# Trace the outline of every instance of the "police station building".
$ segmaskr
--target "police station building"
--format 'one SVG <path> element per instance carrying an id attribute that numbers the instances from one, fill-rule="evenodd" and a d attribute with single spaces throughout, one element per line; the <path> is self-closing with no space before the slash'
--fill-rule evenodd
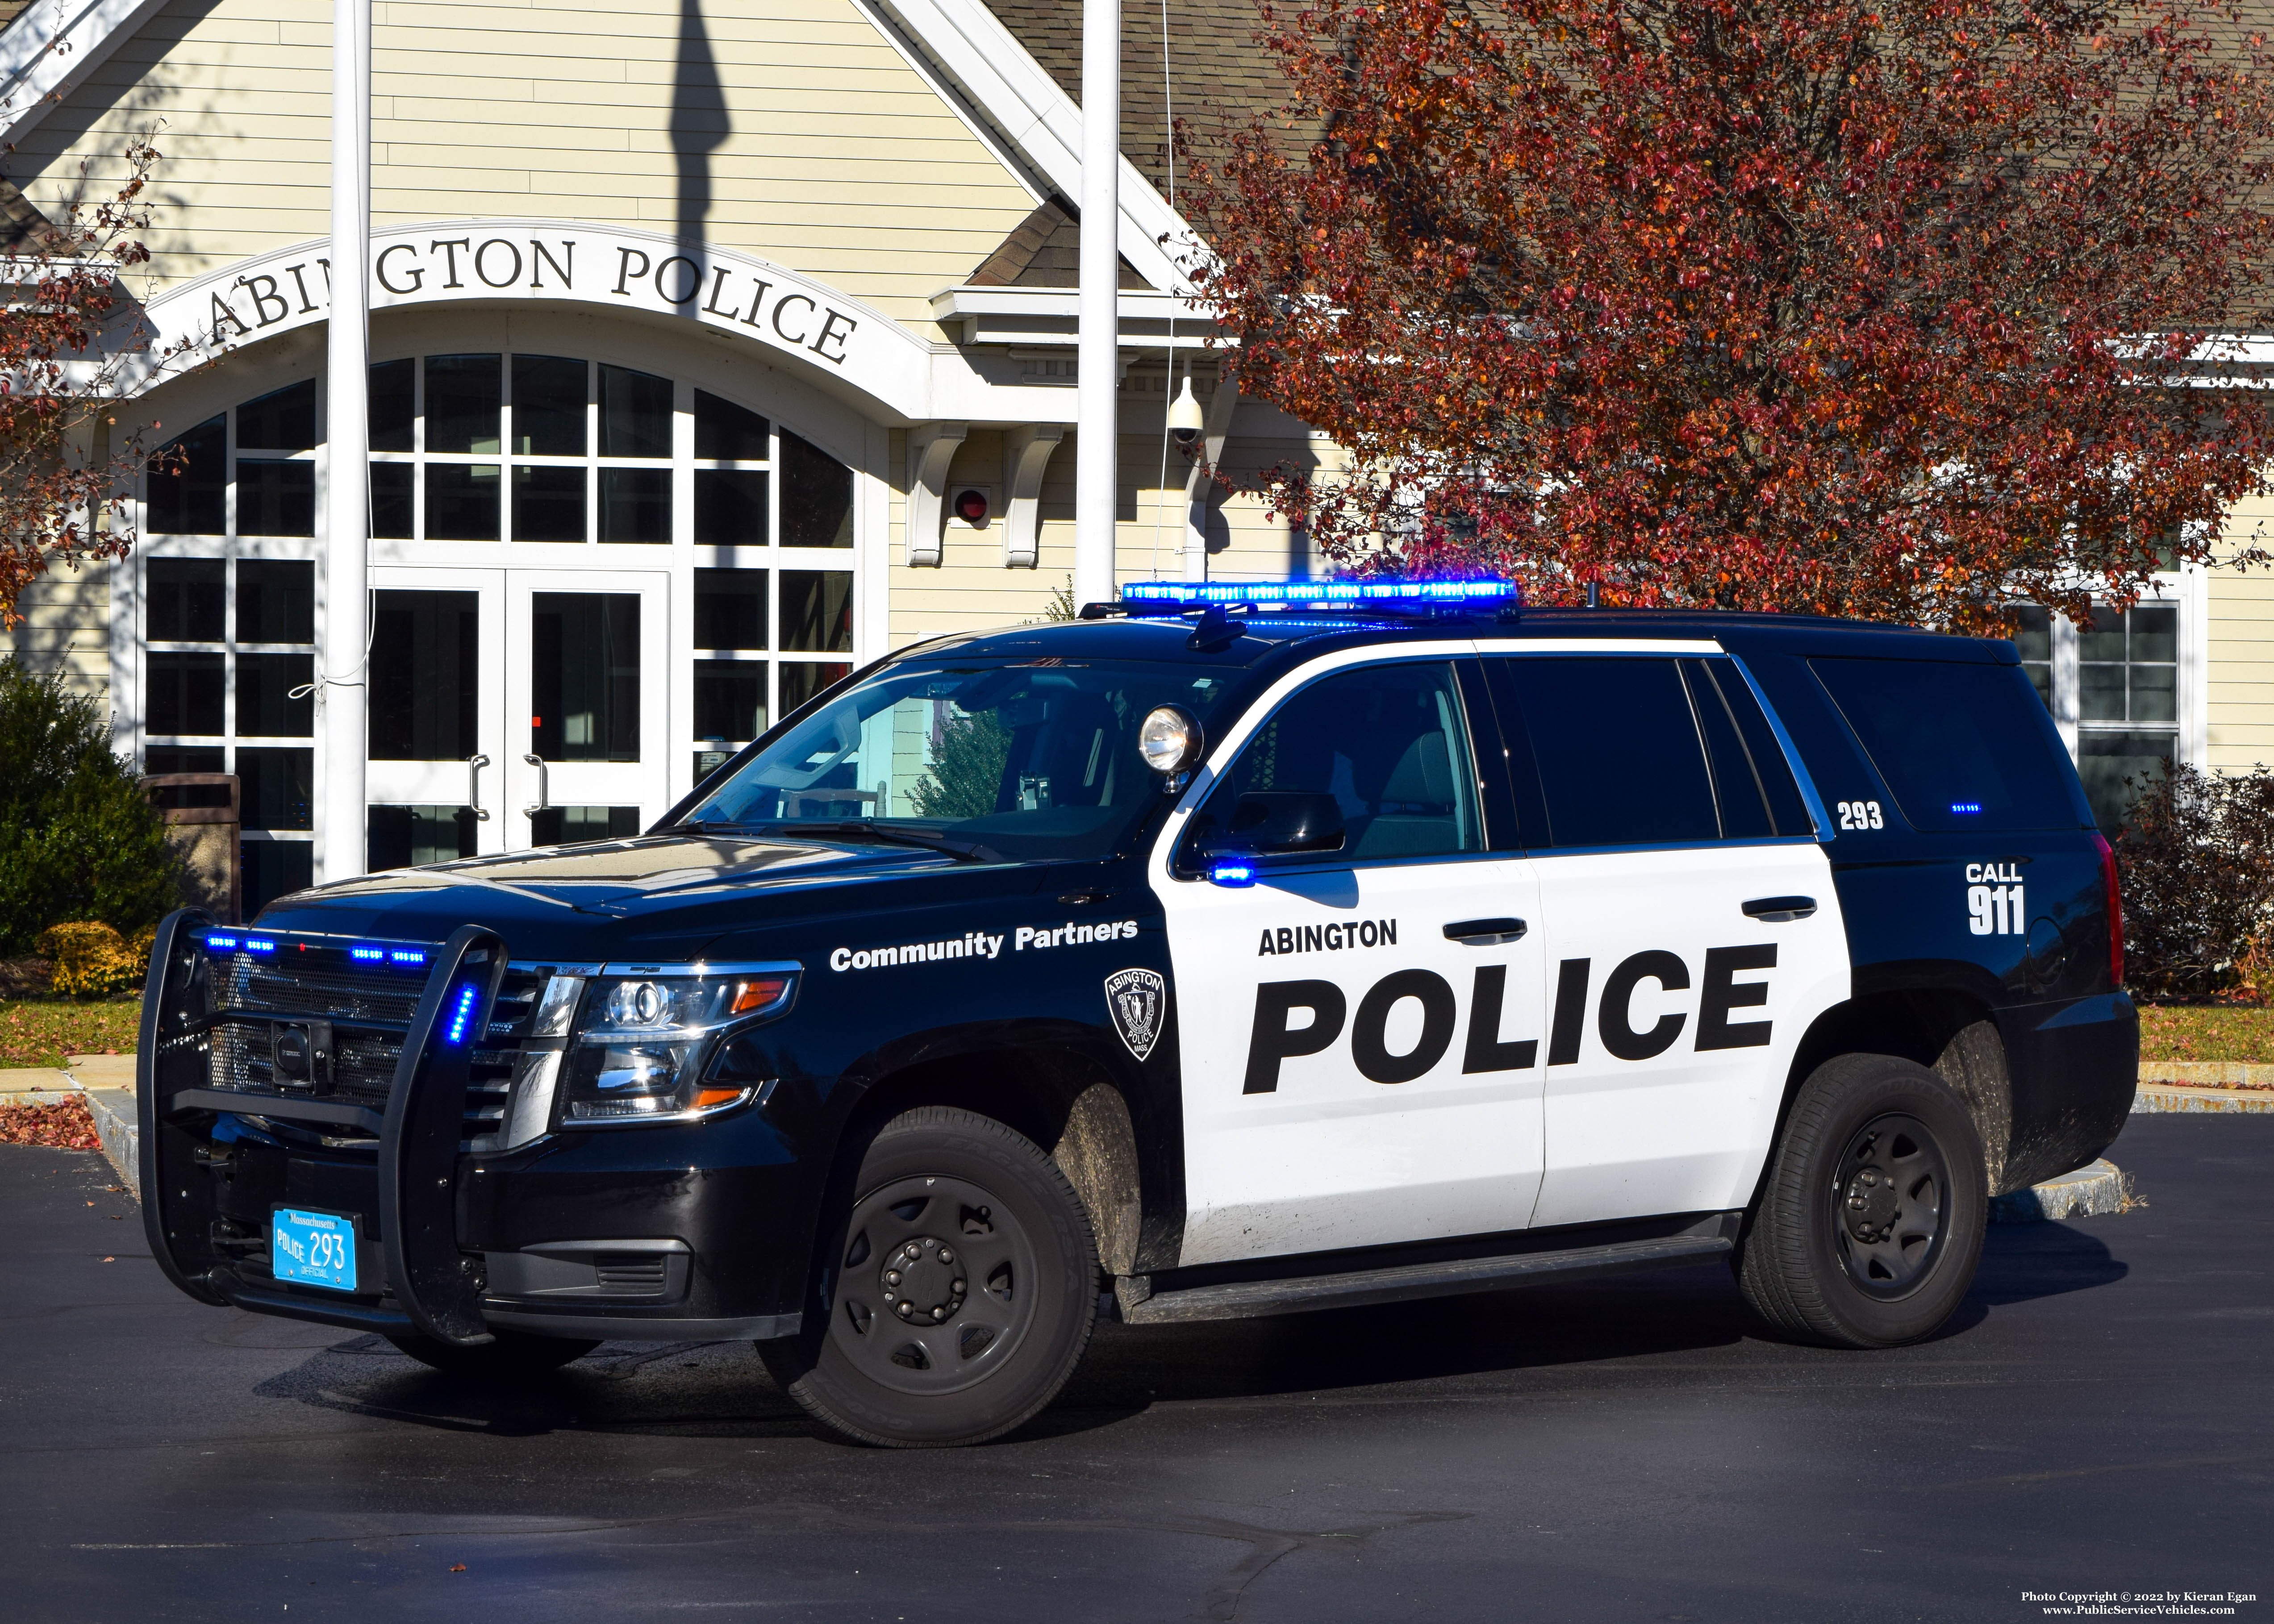
<path id="1" fill-rule="evenodd" d="M 324 9 L 270 0 L 66 0 L 24 9 L 0 35 L 6 214 L 16 229 L 115 190 L 131 137 L 155 133 L 154 274 L 133 284 L 153 355 L 185 342 L 222 352 L 208 365 L 164 369 L 120 413 L 180 455 L 137 494 L 139 545 L 121 565 L 55 575 L 26 594 L 15 651 L 108 697 L 120 744 L 147 771 L 227 771 L 242 781 L 245 912 L 315 876 L 634 831 L 661 814 L 717 760 L 852 666 L 917 638 L 1045 617 L 1072 571 L 1079 6 L 1070 0 L 625 0 L 606 5 L 378 0 L 373 38 L 368 806 L 325 806 L 320 691 L 327 657 L 324 557 L 331 29 Z M 1223 498 L 1163 441 L 1163 411 L 1204 338 L 1174 254 L 1191 232 L 1170 201 L 1170 111 L 1265 107 L 1279 94 L 1246 0 L 1172 0 L 1164 49 L 1158 10 L 1126 8 L 1121 171 L 1117 576 L 1283 575 L 1312 568 L 1301 541 L 1252 500 Z M 2022 650 L 2097 791 L 2164 756 L 2232 768 L 2274 759 L 2274 590 L 2264 579 L 2197 570 L 2169 576 L 2165 598 L 2081 635 L 2057 620 L 2025 632 Z M 1313 433 L 1225 386 L 1207 360 L 1192 370 L 1208 455 L 1236 473 L 1318 456 Z"/>

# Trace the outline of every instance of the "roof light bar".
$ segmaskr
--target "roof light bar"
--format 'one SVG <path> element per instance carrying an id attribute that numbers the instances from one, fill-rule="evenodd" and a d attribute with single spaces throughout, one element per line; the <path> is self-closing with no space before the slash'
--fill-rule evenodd
<path id="1" fill-rule="evenodd" d="M 1133 613 L 1150 606 L 1227 605 L 1379 606 L 1445 605 L 1513 605 L 1519 601 L 1519 587 L 1505 581 L 1336 581 L 1231 582 L 1147 581 L 1125 583 L 1121 592 L 1123 605 Z"/>

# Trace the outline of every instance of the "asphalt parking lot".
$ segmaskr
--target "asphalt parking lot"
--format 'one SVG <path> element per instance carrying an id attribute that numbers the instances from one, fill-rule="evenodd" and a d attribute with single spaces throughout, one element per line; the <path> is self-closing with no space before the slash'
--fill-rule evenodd
<path id="1" fill-rule="evenodd" d="M 818 1436 L 742 1345 L 611 1345 L 552 1380 L 500 1392 L 455 1386 L 369 1337 L 194 1305 L 162 1283 L 109 1168 L 96 1155 L 0 1147 L 0 1474 L 11 1529 L 0 1617 L 23 1620 L 759 1618 L 790 1620 L 1342 1620 L 1445 1618 L 1677 1620 L 2014 1620 L 2044 1616 L 2023 1591 L 2233 1590 L 2266 1597 L 2233 1615 L 2274 1620 L 2274 1118 L 2135 1117 L 2112 1154 L 2150 1204 L 2125 1216 L 1993 1229 L 1978 1286 L 1953 1329 L 1923 1347 L 1872 1355 L 1796 1349 L 1757 1339 L 1718 1266 L 1422 1305 L 1189 1327 L 1103 1327 L 1068 1395 L 1024 1434 L 977 1450 L 888 1454 Z"/>

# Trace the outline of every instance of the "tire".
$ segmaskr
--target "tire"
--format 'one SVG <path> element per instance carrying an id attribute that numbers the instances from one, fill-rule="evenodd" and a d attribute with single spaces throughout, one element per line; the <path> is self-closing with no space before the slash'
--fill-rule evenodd
<path id="1" fill-rule="evenodd" d="M 768 1372 L 809 1415 L 835 1432 L 871 1445 L 906 1447 L 969 1445 L 1009 1432 L 1034 1417 L 1055 1397 L 1082 1357 L 1096 1319 L 1097 1264 L 1087 1211 L 1062 1173 L 1033 1143 L 999 1122 L 961 1109 L 927 1106 L 892 1118 L 866 1147 L 843 1214 L 825 1227 L 802 1335 L 757 1344 Z"/>
<path id="2" fill-rule="evenodd" d="M 529 1376 L 553 1371 L 591 1352 L 600 1344 L 595 1340 L 558 1338 L 501 1328 L 493 1333 L 493 1342 L 468 1348 L 449 1344 L 419 1333 L 388 1335 L 387 1340 L 403 1353 L 444 1373 L 470 1378 L 500 1380 Z"/>
<path id="3" fill-rule="evenodd" d="M 1988 1200 L 1981 1138 L 1966 1103 L 1937 1074 L 1912 1062 L 1879 1055 L 1846 1055 L 1824 1063 L 1801 1086 L 1740 1239 L 1735 1262 L 1740 1290 L 1761 1320 L 1790 1340 L 1836 1347 L 1885 1348 L 1916 1342 L 1935 1334 L 1957 1309 L 1974 1279 L 1986 1223 Z"/>

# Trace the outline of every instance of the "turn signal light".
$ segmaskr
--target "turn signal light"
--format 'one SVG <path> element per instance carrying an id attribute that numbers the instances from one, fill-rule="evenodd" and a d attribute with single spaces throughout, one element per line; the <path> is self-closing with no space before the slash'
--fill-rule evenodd
<path id="1" fill-rule="evenodd" d="M 729 1015 L 739 1015 L 764 1009 L 779 998 L 787 985 L 787 977 L 745 979 L 737 985 L 728 1011 Z"/>

